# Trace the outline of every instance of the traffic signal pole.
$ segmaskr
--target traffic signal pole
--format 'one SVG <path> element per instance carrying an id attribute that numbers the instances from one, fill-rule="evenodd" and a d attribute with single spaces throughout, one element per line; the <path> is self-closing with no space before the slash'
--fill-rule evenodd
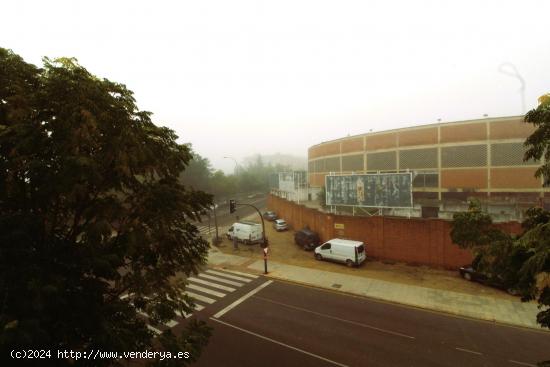
<path id="1" fill-rule="evenodd" d="M 237 200 L 230 200 L 230 212 L 231 214 L 236 211 L 236 207 L 237 205 L 242 206 L 247 206 L 251 207 L 255 209 L 259 215 L 262 223 L 262 242 L 261 246 L 264 250 L 264 274 L 267 274 L 267 250 L 266 252 L 268 245 L 265 236 L 265 225 L 264 220 L 258 208 L 251 204 L 240 204 L 235 201 Z"/>
<path id="2" fill-rule="evenodd" d="M 232 213 L 236 211 L 236 207 L 237 205 L 242 206 L 247 206 L 251 207 L 255 209 L 259 215 L 262 222 L 262 241 L 265 246 L 267 246 L 265 235 L 265 227 L 264 220 L 258 208 L 251 204 L 242 204 L 238 203 L 234 200 L 230 200 L 230 213 Z"/>
<path id="3" fill-rule="evenodd" d="M 217 218 L 216 209 L 216 205 L 214 202 L 214 210 L 213 208 L 214 215 L 215 233 L 215 243 L 218 244 L 219 240 L 218 229 Z"/>

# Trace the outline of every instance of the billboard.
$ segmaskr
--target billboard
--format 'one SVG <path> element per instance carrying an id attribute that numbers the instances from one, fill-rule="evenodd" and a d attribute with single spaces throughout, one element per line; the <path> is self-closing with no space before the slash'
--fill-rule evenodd
<path id="1" fill-rule="evenodd" d="M 326 205 L 358 206 L 367 207 L 408 208 L 412 207 L 412 173 L 389 173 L 387 174 L 336 175 L 331 175 L 325 176 L 326 200 Z"/>

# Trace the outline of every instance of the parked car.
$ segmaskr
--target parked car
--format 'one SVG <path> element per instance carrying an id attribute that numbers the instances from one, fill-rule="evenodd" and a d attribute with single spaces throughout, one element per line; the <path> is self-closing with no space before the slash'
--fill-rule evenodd
<path id="1" fill-rule="evenodd" d="M 312 231 L 308 227 L 300 230 L 295 233 L 294 238 L 296 244 L 301 247 L 305 250 L 312 250 L 320 244 L 320 240 L 318 234 Z"/>
<path id="2" fill-rule="evenodd" d="M 234 236 L 239 242 L 246 244 L 262 243 L 262 226 L 257 223 L 249 221 L 241 221 L 233 224 L 228 230 L 226 235 L 229 240 L 232 240 Z"/>
<path id="3" fill-rule="evenodd" d="M 274 221 L 278 218 L 276 213 L 272 211 L 267 211 L 263 213 L 263 218 L 269 221 Z"/>
<path id="4" fill-rule="evenodd" d="M 274 229 L 277 231 L 284 231 L 288 229 L 288 226 L 285 220 L 281 219 L 276 219 L 273 224 Z"/>
<path id="5" fill-rule="evenodd" d="M 490 275 L 477 270 L 470 264 L 463 266 L 459 268 L 459 272 L 461 277 L 469 281 L 474 281 L 495 288 L 500 289 L 512 295 L 518 295 L 519 293 L 516 289 L 506 286 L 505 282 L 497 276 L 496 278 Z"/>
<path id="6" fill-rule="evenodd" d="M 315 248 L 315 258 L 318 260 L 330 260 L 344 263 L 349 267 L 357 266 L 366 260 L 365 246 L 362 241 L 357 241 L 341 239 L 336 238 L 326 242 L 320 246 Z"/>
<path id="7" fill-rule="evenodd" d="M 462 278 L 463 278 L 469 281 L 477 281 L 482 283 L 487 281 L 487 276 L 484 274 L 475 270 L 474 269 L 470 263 L 469 265 L 465 265 L 459 268 L 459 272 Z"/>

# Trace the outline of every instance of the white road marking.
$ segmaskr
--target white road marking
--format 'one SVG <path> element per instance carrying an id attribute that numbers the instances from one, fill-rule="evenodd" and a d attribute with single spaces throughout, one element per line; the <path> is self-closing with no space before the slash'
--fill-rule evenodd
<path id="1" fill-rule="evenodd" d="M 174 320 L 170 320 L 163 325 L 165 325 L 170 328 L 174 327 L 174 326 L 178 325 L 178 322 Z"/>
<path id="2" fill-rule="evenodd" d="M 191 277 L 187 279 L 189 280 L 189 281 L 202 284 L 207 285 L 214 288 L 221 289 L 226 291 L 231 292 L 235 291 L 235 288 L 230 287 L 222 285 L 201 279 L 193 277 Z"/>
<path id="3" fill-rule="evenodd" d="M 146 313 L 145 312 L 140 310 L 136 310 L 138 314 L 139 314 L 145 317 L 149 318 L 150 316 Z"/>
<path id="4" fill-rule="evenodd" d="M 193 284 L 189 284 L 185 287 L 188 289 L 192 289 L 211 295 L 222 298 L 223 296 L 224 298 L 226 294 L 206 288 Z"/>
<path id="5" fill-rule="evenodd" d="M 176 314 L 181 317 L 185 318 L 189 318 L 192 314 L 182 313 L 184 312 L 179 311 L 175 311 Z"/>
<path id="6" fill-rule="evenodd" d="M 455 347 L 455 349 L 460 351 L 473 354 L 478 355 L 482 355 L 482 353 L 470 350 L 457 347 Z"/>
<path id="7" fill-rule="evenodd" d="M 157 334 L 161 334 L 162 333 L 161 330 L 158 329 L 148 324 L 147 323 L 147 328 L 151 330 L 152 331 Z"/>
<path id="8" fill-rule="evenodd" d="M 224 279 L 214 276 L 206 274 L 199 274 L 198 276 L 202 278 L 210 279 L 211 280 L 215 280 L 219 282 L 235 286 L 240 287 L 244 285 L 245 284 L 229 280 Z"/>
<path id="9" fill-rule="evenodd" d="M 217 300 L 207 297 L 191 292 L 188 291 L 184 293 L 186 294 L 192 298 L 206 303 L 211 304 L 215 302 Z"/>
<path id="10" fill-rule="evenodd" d="M 179 311 L 175 311 L 176 314 L 181 317 L 187 318 L 191 316 L 193 315 L 190 312 L 189 314 L 183 313 Z M 200 311 L 204 309 L 204 306 L 200 305 L 195 303 L 194 308 L 196 311 Z"/>
<path id="11" fill-rule="evenodd" d="M 224 272 L 228 272 L 237 275 L 239 275 L 252 278 L 255 279 L 259 277 L 259 276 L 242 272 L 237 271 L 233 270 L 223 269 Z"/>
<path id="12" fill-rule="evenodd" d="M 358 326 L 378 331 L 396 336 L 398 336 L 410 339 L 415 339 L 415 337 L 402 333 L 380 328 L 362 323 L 344 319 L 337 317 L 313 311 L 299 307 L 272 300 L 259 296 L 255 296 L 255 298 L 263 300 L 272 303 L 304 312 L 310 313 L 318 316 L 327 318 Z"/>
<path id="13" fill-rule="evenodd" d="M 213 288 L 217 288 L 226 291 L 230 292 L 234 292 L 235 288 L 228 287 L 228 286 L 210 282 L 207 280 L 192 277 L 186 279 L 191 282 L 203 284 Z"/>
<path id="14" fill-rule="evenodd" d="M 512 363 L 524 366 L 533 367 L 537 367 L 536 365 L 528 363 L 512 360 L 507 360 L 511 363 Z"/>
<path id="15" fill-rule="evenodd" d="M 348 367 L 347 365 L 331 360 L 321 356 L 290 345 L 281 342 L 259 334 L 239 327 L 220 320 L 213 318 L 209 318 L 212 320 L 227 326 L 257 337 L 285 347 L 293 350 L 327 362 L 337 366 Z"/>
<path id="16" fill-rule="evenodd" d="M 228 274 L 213 270 L 207 270 L 206 273 L 208 273 L 236 280 L 240 281 L 247 282 L 247 283 L 253 281 L 250 279 L 239 276 L 233 275 Z"/>
<path id="17" fill-rule="evenodd" d="M 246 294 L 217 313 L 212 317 L 217 318 L 218 318 L 222 316 L 229 311 L 241 303 L 248 298 L 252 296 L 273 282 L 272 280 L 269 280 L 264 283 L 258 286 L 258 287 L 251 291 Z"/>

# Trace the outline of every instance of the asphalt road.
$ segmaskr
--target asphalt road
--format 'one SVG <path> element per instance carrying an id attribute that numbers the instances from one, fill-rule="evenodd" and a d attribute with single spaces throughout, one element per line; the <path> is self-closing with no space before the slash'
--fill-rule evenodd
<path id="1" fill-rule="evenodd" d="M 257 213 L 255 209 L 246 205 L 237 205 L 237 211 L 233 213 L 229 213 L 229 205 L 220 205 L 216 210 L 218 228 L 226 228 L 228 227 L 238 220 L 253 214 Z M 201 233 L 205 234 L 208 232 L 214 233 L 215 224 L 213 212 L 210 212 L 210 218 L 206 215 L 202 217 L 202 222 L 192 222 L 198 228 Z M 267 196 L 256 198 L 249 198 L 237 200 L 237 204 L 251 204 L 260 210 L 261 213 L 266 210 Z M 261 224 L 261 217 L 258 215 L 252 219 Z M 219 233 L 220 236 L 224 236 L 223 229 Z"/>
<path id="2" fill-rule="evenodd" d="M 252 214 L 257 213 L 255 209 L 249 206 L 242 204 L 250 204 L 255 206 L 262 212 L 264 211 L 266 206 L 267 200 L 267 196 L 256 198 L 248 198 L 240 200 L 237 200 L 237 211 L 231 215 L 229 212 L 229 206 L 220 206 L 217 211 L 218 223 L 219 226 L 229 225 L 235 222 L 237 216 L 243 218 L 247 216 Z M 259 222 L 261 219 L 259 217 L 256 220 Z"/>
<path id="3" fill-rule="evenodd" d="M 193 316 L 207 321 L 214 329 L 210 342 L 196 366 L 405 366 L 534 366 L 538 360 L 550 359 L 550 333 L 504 326 L 486 322 L 467 319 L 406 307 L 275 281 L 259 277 L 242 288 Z"/>

